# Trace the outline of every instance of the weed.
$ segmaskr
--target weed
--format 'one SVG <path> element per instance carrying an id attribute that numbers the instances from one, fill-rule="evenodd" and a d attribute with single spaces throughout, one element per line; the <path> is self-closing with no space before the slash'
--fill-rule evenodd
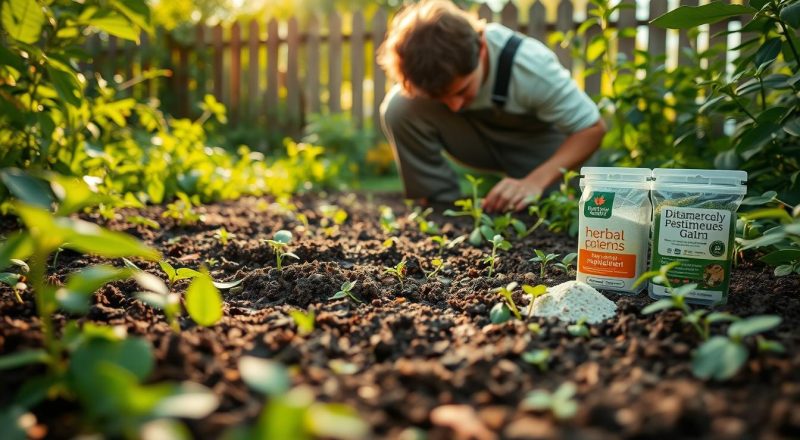
<path id="1" fill-rule="evenodd" d="M 546 349 L 537 350 L 526 352 L 521 355 L 523 361 L 534 365 L 538 367 L 540 371 L 544 372 L 548 369 L 548 365 L 551 358 L 551 354 L 550 350 Z"/>
<path id="2" fill-rule="evenodd" d="M 438 255 L 441 257 L 443 254 L 445 249 L 452 249 L 459 245 L 465 241 L 468 236 L 464 235 L 457 237 L 452 240 L 448 240 L 447 235 L 435 235 L 430 237 L 431 241 L 432 241 L 438 245 Z"/>
<path id="3" fill-rule="evenodd" d="M 301 336 L 305 336 L 309 334 L 314 331 L 315 325 L 315 311 L 311 309 L 306 312 L 297 310 L 290 312 L 290 316 L 294 321 L 297 327 L 298 332 Z"/>
<path id="4" fill-rule="evenodd" d="M 490 318 L 493 323 L 499 323 L 507 321 L 509 319 L 508 312 L 512 313 L 516 319 L 522 319 L 521 314 L 513 299 L 513 292 L 519 284 L 515 282 L 512 282 L 503 287 L 496 288 L 492 291 L 498 294 L 502 297 L 504 301 L 495 305 L 490 313 Z M 506 319 L 499 320 L 504 317 Z"/>
<path id="5" fill-rule="evenodd" d="M 282 271 L 283 263 L 284 258 L 289 257 L 296 259 L 300 259 L 297 255 L 291 252 L 287 252 L 289 244 L 292 240 L 292 232 L 285 230 L 280 230 L 274 234 L 273 239 L 269 240 L 265 240 L 274 251 L 276 258 L 276 267 L 278 271 Z"/>
<path id="6" fill-rule="evenodd" d="M 178 192 L 177 195 L 178 199 L 173 202 L 168 204 L 166 209 L 162 215 L 165 218 L 172 218 L 177 220 L 179 225 L 183 226 L 192 225 L 204 221 L 204 216 L 196 213 L 193 207 L 201 205 L 198 194 L 191 197 L 182 192 Z"/>
<path id="7" fill-rule="evenodd" d="M 433 212 L 433 208 L 427 208 L 423 210 L 421 207 L 415 207 L 412 213 L 409 213 L 408 220 L 416 222 L 420 231 L 425 234 L 432 235 L 436 235 L 441 233 L 438 225 L 434 222 L 426 218 Z"/>
<path id="8" fill-rule="evenodd" d="M 441 270 L 444 266 L 443 260 L 440 258 L 435 258 L 431 260 L 431 265 L 434 269 L 426 273 L 426 278 L 429 279 L 434 278 Z"/>
<path id="9" fill-rule="evenodd" d="M 559 254 L 552 254 L 554 253 L 547 254 L 535 248 L 534 252 L 536 256 L 528 260 L 531 262 L 539 263 L 540 267 L 540 278 L 544 279 L 546 274 L 546 267 L 549 263 L 557 258 Z"/>
<path id="10" fill-rule="evenodd" d="M 399 226 L 395 215 L 392 209 L 388 206 L 383 205 L 379 207 L 380 217 L 380 225 L 383 230 L 388 234 L 393 234 L 398 230 Z"/>
<path id="11" fill-rule="evenodd" d="M 359 300 L 352 292 L 353 287 L 355 286 L 356 282 L 352 281 L 346 281 L 341 285 L 340 290 L 335 293 L 330 299 L 338 299 L 346 297 L 357 303 L 363 303 L 363 301 Z"/>
<path id="12" fill-rule="evenodd" d="M 580 318 L 576 324 L 570 325 L 566 328 L 569 334 L 575 337 L 583 337 L 588 338 L 590 337 L 590 333 L 588 328 L 585 324 L 587 318 Z"/>
<path id="13" fill-rule="evenodd" d="M 407 263 L 405 259 L 393 267 L 386 267 L 384 272 L 393 276 L 399 281 L 401 289 L 403 288 L 403 284 L 406 274 L 406 267 Z"/>
<path id="14" fill-rule="evenodd" d="M 455 201 L 453 204 L 461 209 L 457 211 L 449 209 L 443 213 L 447 216 L 470 216 L 473 220 L 473 229 L 469 236 L 469 242 L 474 246 L 478 246 L 483 242 L 483 237 L 479 229 L 481 224 L 482 219 L 485 215 L 481 207 L 481 202 L 478 196 L 478 186 L 482 183 L 483 179 L 477 178 L 468 174 L 465 176 L 470 183 L 472 190 L 472 198 L 464 199 Z"/>
<path id="15" fill-rule="evenodd" d="M 574 398 L 577 388 L 572 382 L 565 382 L 553 393 L 542 390 L 536 390 L 529 393 L 522 402 L 522 407 L 539 411 L 550 411 L 559 420 L 566 420 L 574 417 L 578 409 L 578 405 Z"/>
<path id="16" fill-rule="evenodd" d="M 235 238 L 235 234 L 230 233 L 223 227 L 222 227 L 215 232 L 215 237 L 219 240 L 223 247 L 227 246 L 228 242 L 232 239 Z"/>
<path id="17" fill-rule="evenodd" d="M 559 262 L 552 264 L 556 267 L 564 271 L 568 275 L 571 267 L 574 267 L 576 263 L 575 261 L 577 257 L 577 253 L 569 253 Z"/>
<path id="18" fill-rule="evenodd" d="M 499 234 L 493 236 L 490 241 L 492 245 L 492 249 L 490 255 L 484 258 L 483 262 L 489 264 L 489 269 L 488 276 L 491 278 L 493 275 L 495 265 L 499 258 L 497 255 L 497 250 L 499 249 L 507 251 L 511 248 L 511 244 L 503 238 L 503 236 Z"/>

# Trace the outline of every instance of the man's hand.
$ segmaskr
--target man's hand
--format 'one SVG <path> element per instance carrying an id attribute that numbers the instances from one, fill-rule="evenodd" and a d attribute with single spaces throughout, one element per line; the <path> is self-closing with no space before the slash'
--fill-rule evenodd
<path id="1" fill-rule="evenodd" d="M 544 188 L 528 179 L 518 179 L 506 177 L 496 184 L 486 196 L 483 202 L 483 209 L 490 213 L 509 211 L 518 211 L 522 210 L 536 197 L 542 194 Z"/>

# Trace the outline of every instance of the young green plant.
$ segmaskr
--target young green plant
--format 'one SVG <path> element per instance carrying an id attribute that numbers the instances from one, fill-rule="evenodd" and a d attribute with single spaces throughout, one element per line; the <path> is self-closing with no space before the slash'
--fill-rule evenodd
<path id="1" fill-rule="evenodd" d="M 566 382 L 561 384 L 557 390 L 552 393 L 542 390 L 536 390 L 529 393 L 522 402 L 522 407 L 538 411 L 550 411 L 559 420 L 565 420 L 573 418 L 577 412 L 578 408 L 578 404 L 574 399 L 577 389 L 573 383 Z"/>
<path id="2" fill-rule="evenodd" d="M 438 245 L 438 255 L 441 257 L 446 249 L 449 250 L 454 248 L 459 245 L 465 241 L 467 237 L 466 235 L 462 235 L 453 239 L 454 240 L 448 240 L 447 236 L 443 234 L 444 235 L 435 235 L 430 237 L 431 241 L 432 241 Z"/>
<path id="3" fill-rule="evenodd" d="M 505 240 L 502 235 L 496 233 L 490 240 L 492 247 L 491 254 L 484 258 L 483 262 L 489 265 L 489 270 L 488 275 L 490 278 L 493 276 L 495 265 L 499 258 L 497 254 L 498 249 L 502 250 L 507 251 L 511 249 L 511 243 Z"/>
<path id="4" fill-rule="evenodd" d="M 464 199 L 455 201 L 454 205 L 461 209 L 457 211 L 449 209 L 443 212 L 445 216 L 470 216 L 473 220 L 473 228 L 468 240 L 473 246 L 479 246 L 483 240 L 483 236 L 480 231 L 481 220 L 484 215 L 481 205 L 481 201 L 478 195 L 478 187 L 484 180 L 467 174 L 465 178 L 470 182 L 472 195 L 472 199 Z"/>
<path id="5" fill-rule="evenodd" d="M 558 258 L 558 254 L 551 253 L 547 254 L 535 248 L 534 252 L 536 256 L 528 260 L 531 262 L 539 263 L 540 271 L 540 278 L 544 279 L 546 274 L 546 266 L 552 261 Z"/>
<path id="6" fill-rule="evenodd" d="M 404 281 L 406 274 L 406 267 L 407 263 L 405 259 L 393 267 L 386 267 L 384 272 L 395 277 L 399 281 L 401 289 L 402 289 L 404 285 Z"/>
<path id="7" fill-rule="evenodd" d="M 292 240 L 292 232 L 285 230 L 280 230 L 274 234 L 273 239 L 269 240 L 265 240 L 270 246 L 275 254 L 276 258 L 276 267 L 278 271 L 282 271 L 283 266 L 283 262 L 286 257 L 297 259 L 300 259 L 296 254 L 287 251 L 288 247 Z"/>
<path id="8" fill-rule="evenodd" d="M 492 292 L 500 295 L 503 301 L 495 305 L 490 312 L 490 319 L 492 323 L 500 323 L 508 321 L 510 319 L 510 315 L 513 314 L 516 319 L 522 319 L 521 314 L 513 299 L 513 292 L 519 284 L 513 281 L 505 286 L 496 288 Z"/>
<path id="9" fill-rule="evenodd" d="M 330 299 L 335 299 L 348 298 L 354 302 L 359 303 L 364 303 L 351 292 L 357 282 L 351 281 L 346 281 L 341 285 L 340 290 L 335 293 Z"/>

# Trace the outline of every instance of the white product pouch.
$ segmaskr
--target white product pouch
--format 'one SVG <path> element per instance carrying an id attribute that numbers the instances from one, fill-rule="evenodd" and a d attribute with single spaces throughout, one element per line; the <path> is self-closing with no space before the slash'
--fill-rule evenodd
<path id="1" fill-rule="evenodd" d="M 577 279 L 597 288 L 632 294 L 638 293 L 645 285 L 634 287 L 634 283 L 646 270 L 652 207 L 649 196 L 651 170 L 643 168 L 601 167 L 583 167 L 581 171 L 580 185 L 582 193 L 579 205 L 579 231 Z"/>

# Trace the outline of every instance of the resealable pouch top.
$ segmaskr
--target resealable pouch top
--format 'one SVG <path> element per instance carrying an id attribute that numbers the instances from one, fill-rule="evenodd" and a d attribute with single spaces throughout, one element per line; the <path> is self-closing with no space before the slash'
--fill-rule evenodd
<path id="1" fill-rule="evenodd" d="M 692 284 L 698 285 L 685 296 L 687 302 L 705 305 L 723 304 L 727 302 L 734 243 L 736 212 L 746 192 L 747 173 L 743 171 L 729 170 L 654 169 L 651 195 L 654 207 L 653 238 L 651 261 L 651 271 L 676 261 L 678 265 L 667 272 L 668 279 L 650 283 L 649 295 L 656 299 L 668 296 L 671 288 Z"/>
<path id="2" fill-rule="evenodd" d="M 583 167 L 581 171 L 580 185 L 582 193 L 579 203 L 579 233 L 577 279 L 599 289 L 613 290 L 625 293 L 638 293 L 645 285 L 634 287 L 635 282 L 646 269 L 652 208 L 649 196 L 650 169 L 614 167 Z"/>

